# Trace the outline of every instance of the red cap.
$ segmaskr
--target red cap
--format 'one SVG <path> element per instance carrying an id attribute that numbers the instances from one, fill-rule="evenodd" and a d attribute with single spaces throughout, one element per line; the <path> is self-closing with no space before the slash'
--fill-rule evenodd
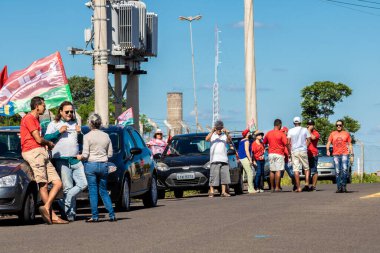
<path id="1" fill-rule="evenodd" d="M 281 131 L 284 132 L 288 132 L 288 128 L 284 126 L 284 127 L 281 128 Z"/>
<path id="2" fill-rule="evenodd" d="M 250 132 L 249 129 L 244 130 L 242 133 L 243 138 L 244 137 Z"/>

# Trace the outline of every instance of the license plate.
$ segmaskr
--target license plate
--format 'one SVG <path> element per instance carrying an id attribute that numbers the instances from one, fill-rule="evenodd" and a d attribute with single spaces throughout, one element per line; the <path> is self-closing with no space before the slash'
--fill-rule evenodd
<path id="1" fill-rule="evenodd" d="M 182 174 L 177 174 L 177 180 L 184 180 L 191 179 L 195 179 L 195 174 L 193 173 L 180 173 Z"/>

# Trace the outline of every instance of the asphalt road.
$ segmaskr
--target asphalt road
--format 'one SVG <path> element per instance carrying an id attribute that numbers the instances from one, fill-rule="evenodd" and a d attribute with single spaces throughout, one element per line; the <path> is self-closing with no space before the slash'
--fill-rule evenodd
<path id="1" fill-rule="evenodd" d="M 88 224 L 83 221 L 88 217 L 89 209 L 80 209 L 79 221 L 66 225 L 46 225 L 41 223 L 37 225 L 21 226 L 12 218 L 0 219 L 0 252 L 110 252 L 227 252 L 380 252 L 380 197 L 366 198 L 361 197 L 380 192 L 380 184 L 349 185 L 350 194 L 335 194 L 335 185 L 320 185 L 318 192 L 302 193 L 293 193 L 286 188 L 282 193 L 264 193 L 253 195 L 246 194 L 227 198 L 214 197 L 212 200 L 205 195 L 180 199 L 159 200 L 159 207 L 148 209 L 143 208 L 141 203 L 133 204 L 132 212 L 117 212 L 118 222 L 112 223 L 106 221 L 95 224 Z"/>

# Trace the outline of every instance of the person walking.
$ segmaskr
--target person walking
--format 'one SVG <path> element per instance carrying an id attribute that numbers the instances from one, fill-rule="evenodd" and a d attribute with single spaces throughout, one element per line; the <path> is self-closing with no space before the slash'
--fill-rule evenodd
<path id="1" fill-rule="evenodd" d="M 205 140 L 211 142 L 210 153 L 210 172 L 209 187 L 210 185 L 209 197 L 214 197 L 214 187 L 218 187 L 221 183 L 222 187 L 221 197 L 230 197 L 230 194 L 226 192 L 227 187 L 231 182 L 229 168 L 227 152 L 227 148 L 231 142 L 231 138 L 226 130 L 222 121 L 216 121 L 212 130 L 206 137 Z"/>
<path id="2" fill-rule="evenodd" d="M 163 134 L 161 129 L 157 129 L 154 135 L 153 134 L 153 139 L 150 140 L 147 144 L 148 148 L 152 151 L 153 155 L 158 154 L 162 154 L 164 151 L 167 145 L 167 143 L 163 138 Z"/>
<path id="3" fill-rule="evenodd" d="M 318 169 L 317 171 L 318 163 L 318 143 L 320 138 L 320 134 L 319 133 L 315 128 L 315 123 L 314 121 L 310 119 L 307 123 L 307 130 L 309 131 L 310 135 L 310 143 L 308 146 L 308 159 L 310 170 L 310 181 L 312 185 L 310 189 L 312 191 L 316 191 L 316 187 L 318 178 Z"/>
<path id="4" fill-rule="evenodd" d="M 54 143 L 41 137 L 41 128 L 39 120 L 39 115 L 43 115 L 46 109 L 44 98 L 36 96 L 32 98 L 30 104 L 31 112 L 22 118 L 20 126 L 20 131 L 22 155 L 23 159 L 28 162 L 32 170 L 36 182 L 39 188 L 39 193 L 44 205 L 39 207 L 39 211 L 43 220 L 48 224 L 67 224 L 68 222 L 60 218 L 51 210 L 53 201 L 58 193 L 62 186 L 62 183 L 56 169 L 50 161 L 46 146 L 50 149 L 54 148 Z M 50 191 L 48 191 L 48 184 L 52 182 L 52 187 Z"/>
<path id="5" fill-rule="evenodd" d="M 255 191 L 253 185 L 253 173 L 251 165 L 253 164 L 253 163 L 250 152 L 250 144 L 249 137 L 251 133 L 248 129 L 247 129 L 242 132 L 243 139 L 239 142 L 238 153 L 239 158 L 245 172 L 247 176 L 248 186 L 248 193 L 251 194 L 255 193 Z"/>
<path id="6" fill-rule="evenodd" d="M 279 118 L 274 121 L 274 129 L 270 131 L 266 134 L 264 138 L 263 143 L 269 145 L 268 151 L 269 155 L 268 155 L 270 166 L 270 176 L 271 192 L 280 192 L 280 181 L 281 173 L 284 169 L 285 164 L 284 161 L 285 151 L 284 151 L 287 146 L 287 139 L 285 134 L 280 130 L 282 126 L 282 122 Z"/>
<path id="7" fill-rule="evenodd" d="M 256 193 L 260 192 L 260 193 L 264 192 L 263 186 L 264 178 L 264 174 L 265 160 L 264 156 L 265 148 L 263 143 L 262 142 L 264 134 L 264 133 L 258 130 L 256 130 L 254 134 L 255 136 L 255 140 L 252 144 L 251 147 L 253 155 L 253 163 L 256 168 L 256 173 L 254 181 L 254 189 Z"/>
<path id="8" fill-rule="evenodd" d="M 347 184 L 349 155 L 354 156 L 353 151 L 352 142 L 350 134 L 346 131 L 344 131 L 344 124 L 343 120 L 337 120 L 336 123 L 336 130 L 330 133 L 326 147 L 326 152 L 329 157 L 330 155 L 330 145 L 333 144 L 333 153 L 336 172 L 337 189 L 337 193 L 347 193 L 346 183 Z"/>
<path id="9" fill-rule="evenodd" d="M 288 148 L 286 148 L 284 149 L 285 155 L 285 161 L 284 159 L 285 165 L 285 170 L 290 178 L 293 186 L 293 191 L 295 191 L 297 189 L 294 176 L 292 163 L 289 160 L 289 153 Z M 287 136 L 289 129 L 285 126 L 284 125 L 281 129 L 282 133 L 283 131 L 286 136 Z M 282 171 L 281 174 L 281 179 L 282 179 L 284 175 L 284 171 Z M 281 183 L 280 184 L 281 186 Z"/>
<path id="10" fill-rule="evenodd" d="M 92 216 L 92 217 L 85 222 L 99 222 L 98 201 L 98 189 L 104 205 L 109 214 L 109 221 L 113 222 L 117 220 L 115 216 L 111 200 L 107 190 L 108 164 L 108 158 L 112 157 L 113 153 L 112 144 L 108 134 L 100 130 L 102 123 L 101 117 L 95 113 L 91 113 L 88 119 L 88 124 L 91 130 L 91 131 L 84 136 L 84 139 L 82 155 L 76 156 L 80 160 L 88 160 L 85 164 L 85 173 L 88 183 L 89 194 Z"/>
<path id="11" fill-rule="evenodd" d="M 45 139 L 53 141 L 55 145 L 52 151 L 52 155 L 53 161 L 58 171 L 60 171 L 63 185 L 63 191 L 64 195 L 63 202 L 64 216 L 69 221 L 74 221 L 76 217 L 76 196 L 87 187 L 87 180 L 84 171 L 84 167 L 81 161 L 76 158 L 79 153 L 78 136 L 81 132 L 81 128 L 78 124 L 74 116 L 74 108 L 72 103 L 68 101 L 63 101 L 60 106 L 57 114 L 54 120 L 48 125 L 45 135 Z"/>
<path id="12" fill-rule="evenodd" d="M 293 169 L 297 190 L 294 192 L 309 191 L 309 181 L 310 173 L 307 152 L 307 148 L 310 142 L 310 135 L 309 131 L 305 128 L 301 126 L 301 121 L 300 117 L 294 117 L 293 122 L 295 127 L 289 130 L 288 135 L 288 141 L 291 147 L 291 153 L 290 151 L 293 167 Z M 301 191 L 300 182 L 300 178 L 299 173 L 303 168 L 305 172 L 305 186 Z"/>

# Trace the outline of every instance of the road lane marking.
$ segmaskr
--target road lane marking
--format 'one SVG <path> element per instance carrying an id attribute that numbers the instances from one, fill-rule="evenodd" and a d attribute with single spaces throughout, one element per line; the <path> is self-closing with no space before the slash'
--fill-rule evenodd
<path id="1" fill-rule="evenodd" d="M 359 197 L 363 199 L 372 198 L 380 198 L 380 192 L 378 193 L 372 194 L 365 196 Z"/>

